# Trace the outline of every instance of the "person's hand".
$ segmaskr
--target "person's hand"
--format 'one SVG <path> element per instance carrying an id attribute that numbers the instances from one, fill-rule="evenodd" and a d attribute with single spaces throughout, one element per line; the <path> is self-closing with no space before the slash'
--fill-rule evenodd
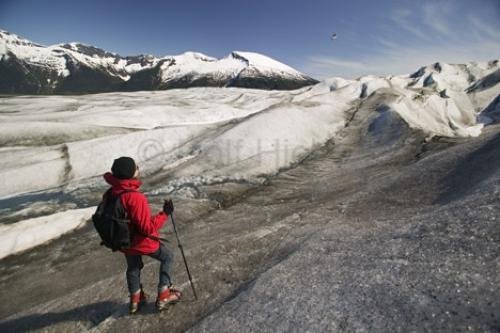
<path id="1" fill-rule="evenodd" d="M 173 203 L 171 199 L 165 199 L 164 201 L 163 210 L 167 215 L 171 215 L 174 210 L 174 208 Z"/>

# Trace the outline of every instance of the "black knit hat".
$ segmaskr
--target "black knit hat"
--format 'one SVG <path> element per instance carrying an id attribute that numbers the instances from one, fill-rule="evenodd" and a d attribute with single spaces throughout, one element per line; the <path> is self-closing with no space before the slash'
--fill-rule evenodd
<path id="1" fill-rule="evenodd" d="M 135 162 L 132 158 L 128 157 L 121 157 L 119 158 L 114 160 L 111 170 L 113 174 L 116 178 L 123 179 L 128 179 L 133 178 L 134 175 L 136 170 L 136 166 Z"/>

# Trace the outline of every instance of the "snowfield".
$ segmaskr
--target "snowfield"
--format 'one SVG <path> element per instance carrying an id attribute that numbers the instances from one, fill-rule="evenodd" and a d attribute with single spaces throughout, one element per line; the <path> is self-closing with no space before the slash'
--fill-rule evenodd
<path id="1" fill-rule="evenodd" d="M 202 176 L 204 184 L 229 179 L 258 183 L 299 161 L 315 149 L 336 138 L 337 132 L 347 126 L 361 105 L 374 102 L 373 115 L 378 120 L 370 127 L 373 132 L 384 131 L 388 120 L 396 116 L 411 128 L 422 131 L 428 139 L 435 136 L 454 137 L 475 137 L 481 134 L 483 127 L 498 120 L 500 112 L 498 100 L 500 89 L 499 80 L 484 80 L 498 75 L 500 68 L 498 60 L 487 63 L 472 63 L 465 65 L 436 64 L 424 67 L 412 75 L 383 77 L 367 76 L 356 80 L 328 79 L 314 86 L 292 91 L 268 91 L 233 88 L 198 88 L 147 92 L 115 93 L 75 96 L 7 96 L 0 99 L 0 198 L 5 200 L 45 191 L 103 184 L 102 174 L 108 171 L 114 159 L 123 156 L 131 156 L 139 163 L 143 175 L 163 175 L 166 181 L 155 193 L 168 193 L 187 184 L 197 183 Z M 44 224 L 46 232 L 38 238 L 37 219 L 14 223 L 23 227 L 9 229 L 5 233 L 19 245 L 3 243 L 0 257 L 28 248 L 29 244 L 22 236 L 33 240 L 33 246 L 80 225 L 78 216 L 90 216 L 90 209 L 77 212 L 71 209 L 54 217 L 53 222 Z M 257 54 L 241 53 L 247 58 L 263 67 L 267 62 Z M 197 54 L 189 54 L 205 62 L 216 61 Z M 69 221 L 65 227 L 60 227 L 63 220 Z"/>
<path id="2" fill-rule="evenodd" d="M 16 223 L 4 225 L 0 225 L 0 259 L 10 254 L 19 252 L 41 244 L 51 239 L 59 237 L 62 234 L 84 225 L 95 211 L 96 207 L 91 207 L 82 209 L 75 209 L 40 217 L 29 219 Z"/>

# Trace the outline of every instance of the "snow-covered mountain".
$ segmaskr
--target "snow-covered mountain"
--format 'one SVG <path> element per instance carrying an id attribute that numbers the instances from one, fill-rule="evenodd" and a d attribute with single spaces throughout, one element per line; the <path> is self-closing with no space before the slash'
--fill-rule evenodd
<path id="1" fill-rule="evenodd" d="M 62 93 L 80 93 L 120 91 L 153 90 L 204 86 L 225 87 L 240 87 L 283 90 L 295 89 L 317 83 L 317 81 L 284 64 L 258 53 L 236 51 L 221 59 L 213 58 L 200 53 L 188 52 L 178 55 L 159 58 L 151 55 L 128 56 L 124 57 L 92 46 L 79 43 L 71 43 L 48 46 L 37 44 L 0 29 L 0 93 L 22 93 L 39 94 Z"/>
<path id="2" fill-rule="evenodd" d="M 366 125 L 362 138 L 379 149 L 403 142 L 407 128 L 418 131 L 427 140 L 436 137 L 464 138 L 480 136 L 485 126 L 500 122 L 500 64 L 498 60 L 488 62 L 472 62 L 464 65 L 440 63 L 424 66 L 413 74 L 397 76 L 365 76 L 355 80 L 331 78 L 313 86 L 291 91 L 274 91 L 227 88 L 182 89 L 158 92 L 117 93 L 77 96 L 43 96 L 26 98 L 22 96 L 2 98 L 0 109 L 0 180 L 4 186 L 0 188 L 0 197 L 10 196 L 53 188 L 99 176 L 113 162 L 116 152 L 135 157 L 144 173 L 179 167 L 175 178 L 193 184 L 198 175 L 213 179 L 238 176 L 252 181 L 264 175 L 273 174 L 293 164 L 317 145 L 337 138 L 337 133 L 359 117 Z M 171 66 L 162 72 L 175 79 L 176 73 Z M 188 57 L 199 58 L 200 54 L 190 54 L 176 59 L 180 63 Z M 214 67 L 222 62 L 239 61 L 231 58 L 212 62 Z M 148 67 L 148 63 L 135 62 L 135 66 Z M 239 74 L 245 76 L 248 67 Z M 38 177 L 42 169 L 44 178 Z"/>

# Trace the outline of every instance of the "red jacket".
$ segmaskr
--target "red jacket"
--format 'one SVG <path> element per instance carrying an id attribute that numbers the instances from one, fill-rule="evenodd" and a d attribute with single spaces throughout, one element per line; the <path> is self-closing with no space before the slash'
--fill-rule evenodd
<path id="1" fill-rule="evenodd" d="M 146 196 L 138 190 L 142 183 L 139 179 L 120 179 L 113 176 L 111 172 L 106 172 L 103 176 L 106 182 L 112 186 L 112 194 L 116 195 L 125 190 L 133 190 L 138 192 L 129 192 L 121 195 L 121 202 L 124 208 L 128 212 L 128 216 L 131 221 L 132 244 L 130 248 L 122 251 L 127 255 L 141 255 L 154 253 L 159 247 L 159 241 L 143 236 L 148 235 L 159 237 L 158 231 L 168 219 L 168 215 L 162 211 L 155 216 L 151 216 L 150 208 Z M 138 230 L 140 233 L 133 231 Z"/>

